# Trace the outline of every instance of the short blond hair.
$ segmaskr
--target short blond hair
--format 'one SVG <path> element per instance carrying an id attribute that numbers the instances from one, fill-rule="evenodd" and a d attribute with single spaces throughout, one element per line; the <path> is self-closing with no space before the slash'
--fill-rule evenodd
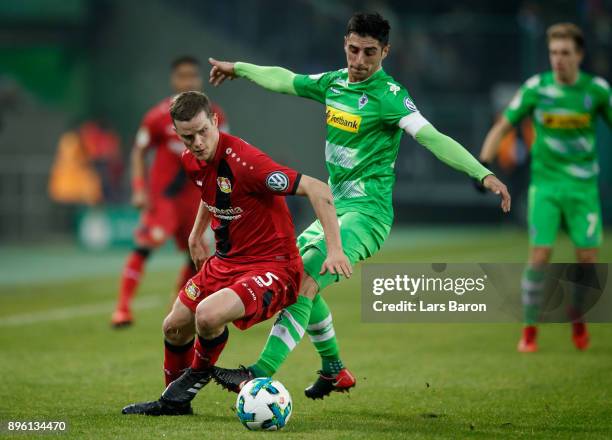
<path id="1" fill-rule="evenodd" d="M 551 40 L 558 39 L 572 39 L 575 43 L 576 48 L 581 51 L 585 50 L 584 49 L 584 37 L 581 29 L 577 25 L 567 22 L 562 23 L 558 23 L 551 26 L 547 29 L 547 41 L 550 43 Z"/>

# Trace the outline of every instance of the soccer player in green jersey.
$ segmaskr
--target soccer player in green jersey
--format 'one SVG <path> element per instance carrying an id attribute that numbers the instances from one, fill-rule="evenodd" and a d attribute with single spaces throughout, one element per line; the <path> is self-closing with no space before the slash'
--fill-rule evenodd
<path id="1" fill-rule="evenodd" d="M 327 128 L 325 158 L 339 221 L 343 248 L 352 264 L 366 259 L 378 251 L 389 234 L 393 219 L 392 190 L 395 180 L 394 166 L 402 133 L 408 133 L 445 163 L 480 181 L 488 189 L 501 196 L 503 211 L 510 210 L 510 197 L 505 186 L 458 143 L 435 129 L 418 110 L 406 89 L 383 70 L 381 64 L 389 52 L 389 23 L 378 14 L 357 13 L 350 19 L 344 40 L 347 68 L 315 75 L 300 75 L 279 67 L 265 67 L 239 62 L 223 62 L 211 59 L 210 83 L 217 86 L 225 80 L 240 77 L 248 79 L 269 90 L 312 99 L 325 105 Z M 257 362 L 251 367 L 232 370 L 218 368 L 213 373 L 217 381 L 226 388 L 237 391 L 241 383 L 253 377 L 273 375 L 303 336 L 308 333 L 322 359 L 322 369 L 316 382 L 305 390 L 307 398 L 322 398 L 332 391 L 344 391 L 355 385 L 355 378 L 342 363 L 329 308 L 319 292 L 339 278 L 319 272 L 326 250 L 320 223 L 315 222 L 298 237 L 298 246 L 304 262 L 305 274 L 297 302 L 281 312 L 269 335 L 267 343 Z"/>
<path id="2" fill-rule="evenodd" d="M 483 163 L 490 163 L 495 157 L 502 137 L 525 116 L 531 116 L 535 127 L 535 140 L 532 146 L 531 179 L 528 195 L 528 218 L 530 245 L 528 264 L 523 274 L 522 285 L 525 328 L 517 349 L 521 352 L 537 352 L 536 328 L 542 301 L 541 291 L 544 281 L 544 269 L 550 258 L 562 217 L 576 249 L 576 258 L 579 263 L 594 263 L 602 240 L 601 212 L 597 181 L 599 167 L 595 139 L 595 124 L 598 113 L 603 115 L 608 124 L 612 125 L 612 98 L 609 85 L 605 80 L 580 71 L 579 66 L 583 58 L 584 42 L 581 30 L 571 23 L 559 23 L 550 27 L 547 32 L 549 55 L 552 71 L 536 75 L 527 80 L 517 93 L 500 119 L 491 129 L 485 139 L 480 158 Z M 579 316 L 579 310 L 574 310 L 573 343 L 581 351 L 588 347 L 589 337 L 584 323 Z"/>

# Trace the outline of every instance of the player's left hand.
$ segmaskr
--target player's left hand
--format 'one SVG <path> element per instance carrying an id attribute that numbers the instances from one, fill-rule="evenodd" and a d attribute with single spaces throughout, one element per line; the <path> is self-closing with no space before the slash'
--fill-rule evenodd
<path id="1" fill-rule="evenodd" d="M 506 186 L 494 175 L 492 174 L 485 177 L 482 182 L 483 186 L 487 189 L 495 194 L 500 196 L 502 200 L 501 205 L 502 210 L 506 213 L 510 211 L 511 207 L 511 197 Z"/>
<path id="2" fill-rule="evenodd" d="M 343 275 L 348 279 L 352 274 L 352 267 L 347 257 L 342 251 L 338 252 L 332 252 L 328 252 L 328 256 L 323 263 L 321 268 L 320 275 L 322 275 L 328 272 L 334 275 Z"/>

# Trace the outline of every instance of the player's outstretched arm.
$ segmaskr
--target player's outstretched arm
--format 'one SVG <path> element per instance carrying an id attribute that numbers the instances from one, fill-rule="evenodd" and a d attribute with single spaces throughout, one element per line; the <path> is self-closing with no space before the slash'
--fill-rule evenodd
<path id="1" fill-rule="evenodd" d="M 189 249 L 192 260 L 198 270 L 200 269 L 205 260 L 209 257 L 206 246 L 204 244 L 205 237 L 204 236 L 209 220 L 209 214 L 208 210 L 201 201 L 199 207 L 188 241 Z"/>
<path id="2" fill-rule="evenodd" d="M 333 274 L 342 275 L 348 278 L 352 273 L 352 267 L 342 248 L 337 216 L 331 192 L 328 186 L 319 180 L 303 174 L 295 194 L 307 196 L 322 226 L 325 236 L 327 248 L 327 257 L 322 265 L 320 274 L 324 274 L 328 271 Z"/>
<path id="3" fill-rule="evenodd" d="M 237 77 L 246 78 L 262 87 L 271 91 L 293 95 L 297 94 L 293 84 L 295 73 L 281 67 L 267 66 L 260 66 L 248 63 L 220 61 L 210 57 L 208 62 L 212 65 L 209 76 L 209 82 L 214 86 L 218 86 L 228 79 L 232 80 Z"/>
<path id="4" fill-rule="evenodd" d="M 482 183 L 488 189 L 502 198 L 501 207 L 504 212 L 509 212 L 511 203 L 511 199 L 506 187 L 502 182 L 498 179 L 462 146 L 452 138 L 441 133 L 430 124 L 428 124 L 419 129 L 413 138 L 428 149 L 440 160 L 453 168 L 463 172 Z"/>

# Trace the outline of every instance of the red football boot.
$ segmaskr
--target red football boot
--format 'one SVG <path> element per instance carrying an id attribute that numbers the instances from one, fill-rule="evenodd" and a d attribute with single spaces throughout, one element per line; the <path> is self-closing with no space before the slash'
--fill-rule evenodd
<path id="1" fill-rule="evenodd" d="M 322 399 L 333 391 L 340 392 L 347 392 L 356 385 L 356 379 L 352 373 L 347 368 L 343 368 L 335 377 L 326 376 L 319 372 L 319 376 L 315 382 L 304 390 L 306 397 L 313 399 Z"/>
<path id="2" fill-rule="evenodd" d="M 132 315 L 130 311 L 116 309 L 112 316 L 111 322 L 111 326 L 116 329 L 130 326 L 133 322 Z"/>
<path id="3" fill-rule="evenodd" d="M 589 346 L 590 341 L 589 334 L 586 328 L 586 324 L 581 322 L 572 323 L 572 340 L 575 346 L 578 350 L 582 351 L 586 350 Z"/>

